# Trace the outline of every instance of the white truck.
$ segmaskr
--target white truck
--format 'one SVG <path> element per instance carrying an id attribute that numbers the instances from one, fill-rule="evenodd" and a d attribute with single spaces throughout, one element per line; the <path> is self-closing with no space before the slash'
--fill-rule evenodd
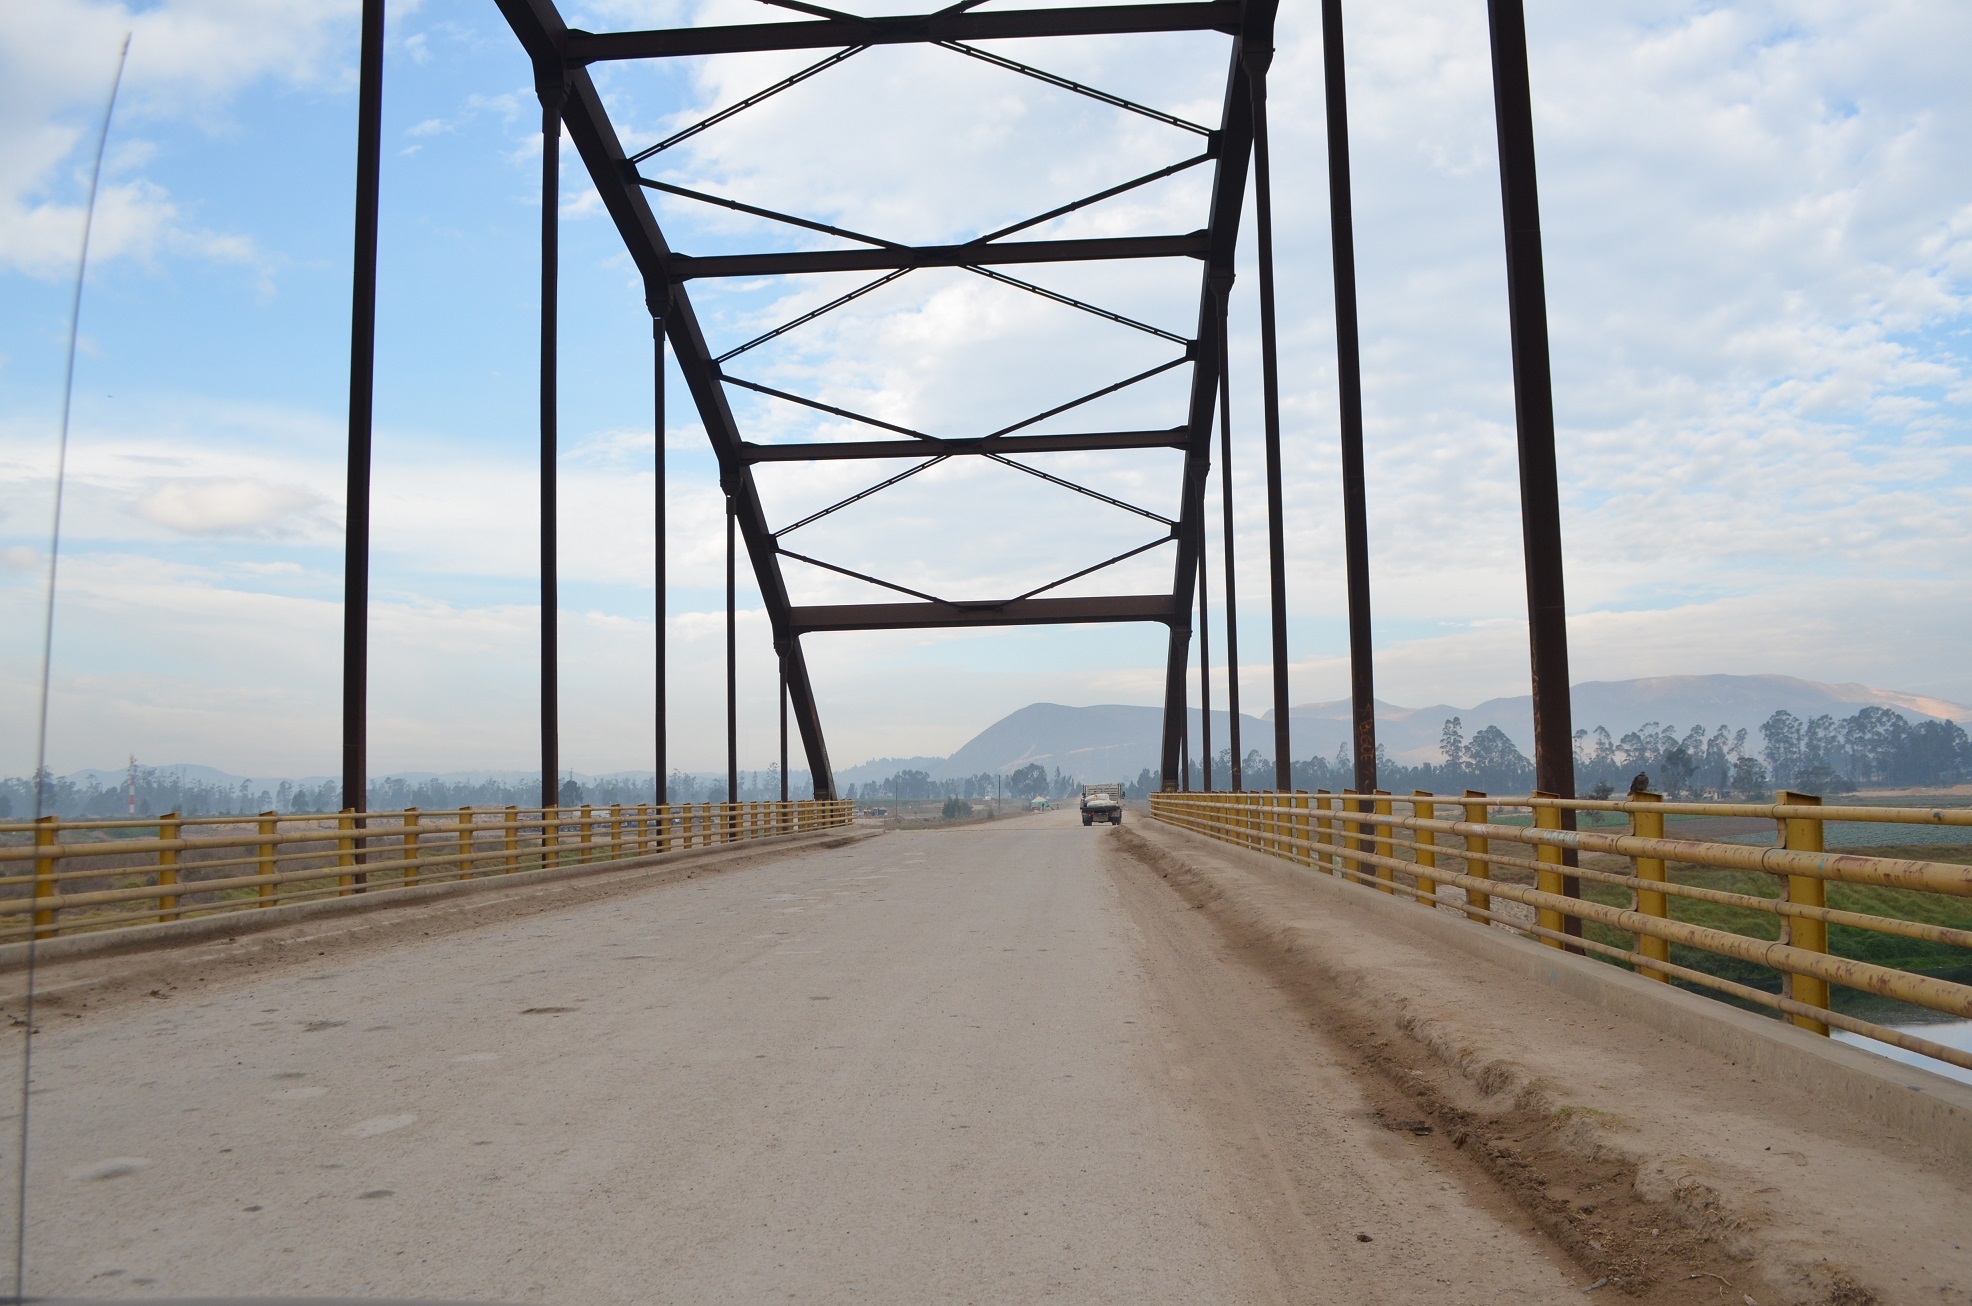
<path id="1" fill-rule="evenodd" d="M 1122 784 L 1095 784 L 1082 786 L 1080 805 L 1082 824 L 1087 827 L 1099 820 L 1115 825 L 1122 824 L 1124 790 Z"/>

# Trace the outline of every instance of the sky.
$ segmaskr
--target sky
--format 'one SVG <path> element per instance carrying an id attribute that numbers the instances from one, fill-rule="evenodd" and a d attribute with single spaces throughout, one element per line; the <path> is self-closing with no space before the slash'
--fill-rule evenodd
<path id="1" fill-rule="evenodd" d="M 1972 8 L 1914 2 L 1528 2 L 1574 678 L 1772 672 L 1971 701 L 1972 101 L 1962 72 Z M 122 35 L 133 39 L 106 160 L 81 322 L 54 642 L 48 759 L 55 770 L 181 760 L 257 775 L 329 775 L 337 768 L 357 5 L 353 0 L 47 0 L 0 10 L 0 775 L 29 770 L 64 353 L 90 150 Z M 540 130 L 527 61 L 488 0 L 392 4 L 385 83 L 376 406 L 371 771 L 526 769 L 538 759 L 535 380 Z M 1392 703 L 1467 702 L 1526 691 L 1527 661 L 1499 199 L 1483 0 L 1391 0 L 1346 11 L 1378 695 Z M 645 175 L 906 242 L 958 241 L 1196 153 L 1196 137 L 934 48 L 875 48 L 649 161 Z M 655 597 L 650 324 L 635 273 L 570 148 L 561 188 L 562 759 L 587 774 L 650 767 Z M 732 373 L 936 434 L 980 434 L 1172 357 L 1176 347 L 962 272 L 921 271 L 730 363 Z M 1289 0 L 1272 77 L 1291 700 L 1347 694 L 1319 8 Z M 1028 701 L 1160 703 L 1162 627 L 810 636 L 805 644 L 834 761 L 944 753 Z M 955 460 L 789 537 L 789 546 L 942 595 L 991 598 L 1023 590 L 1155 537 L 1156 524 L 991 465 Z M 689 769 L 723 769 L 723 534 L 715 465 L 675 370 L 665 425 L 669 756 Z M 1228 41 L 1210 34 L 1002 43 L 1005 53 L 1209 126 L 1217 125 Z M 1243 708 L 1269 706 L 1255 282 L 1249 221 L 1232 313 Z M 640 149 L 814 60 L 798 52 L 599 67 L 596 79 L 627 146 Z M 1197 264 L 1175 260 L 1028 270 L 1030 279 L 1185 335 L 1194 328 Z M 691 286 L 714 351 L 733 348 L 860 280 L 807 276 Z M 1149 234 L 1202 227 L 1207 171 L 1193 170 L 1033 234 Z M 772 656 L 765 613 L 742 575 L 740 765 L 764 768 L 777 750 Z M 837 244 L 663 195 L 653 201 L 674 248 L 701 254 Z M 773 19 L 752 0 L 570 0 L 570 24 L 596 30 Z M 1175 513 L 1175 452 L 1031 460 L 1156 512 Z M 883 476 L 871 463 L 763 469 L 768 518 L 782 526 Z M 1183 419 L 1182 371 L 1034 429 L 1165 427 Z M 868 428 L 735 391 L 741 425 L 755 440 L 867 438 Z M 1061 593 L 1169 589 L 1168 545 Z M 797 602 L 872 601 L 882 592 L 790 562 Z"/>

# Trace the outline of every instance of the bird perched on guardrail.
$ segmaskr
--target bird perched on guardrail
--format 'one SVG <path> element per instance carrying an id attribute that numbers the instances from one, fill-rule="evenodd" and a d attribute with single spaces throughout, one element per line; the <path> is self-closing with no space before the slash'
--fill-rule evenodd
<path id="1" fill-rule="evenodd" d="M 1628 795 L 1632 797 L 1649 791 L 1650 780 L 1646 772 L 1639 772 L 1629 784 Z"/>

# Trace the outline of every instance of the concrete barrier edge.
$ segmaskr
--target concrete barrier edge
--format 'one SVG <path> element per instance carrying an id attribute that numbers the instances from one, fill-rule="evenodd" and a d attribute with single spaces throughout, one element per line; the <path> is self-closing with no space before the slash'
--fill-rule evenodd
<path id="1" fill-rule="evenodd" d="M 1169 838 L 1274 870 L 1291 869 L 1312 889 L 1354 908 L 1407 927 L 1445 945 L 1747 1067 L 1756 1075 L 1792 1084 L 1831 1105 L 1890 1128 L 1913 1143 L 1972 1160 L 1972 1085 L 1814 1034 L 1707 997 L 1645 979 L 1608 963 L 1571 955 L 1440 909 L 1426 910 L 1411 901 L 1154 821 L 1143 823 Z"/>

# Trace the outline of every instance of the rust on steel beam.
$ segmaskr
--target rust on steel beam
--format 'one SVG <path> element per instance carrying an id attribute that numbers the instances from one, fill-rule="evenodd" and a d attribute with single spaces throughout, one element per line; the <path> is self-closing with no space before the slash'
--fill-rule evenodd
<path id="1" fill-rule="evenodd" d="M 1553 396 L 1525 17 L 1521 0 L 1488 0 L 1488 7 L 1506 258 L 1511 354 L 1523 528 L 1523 554 L 1528 605 L 1536 783 L 1542 791 L 1566 798 L 1575 794 L 1571 696 Z M 1564 873 L 1563 893 L 1580 897 L 1580 877 Z M 1581 918 L 1567 916 L 1565 933 L 1580 935 Z M 1574 827 L 1574 809 L 1561 811 L 1563 829 Z M 1577 865 L 1572 848 L 1562 855 L 1566 867 Z"/>
<path id="2" fill-rule="evenodd" d="M 778 646 L 786 649 L 789 699 L 819 798 L 835 797 L 833 774 L 803 651 L 790 623 L 791 604 L 757 490 L 740 453 L 741 438 L 689 295 L 672 274 L 672 253 L 643 194 L 634 183 L 621 143 L 587 71 L 578 67 L 567 73 L 568 96 L 563 111 L 563 124 L 643 280 L 648 305 L 663 318 L 668 339 L 720 467 L 722 481 L 735 495 L 735 516 Z M 497 0 L 499 7 L 537 69 L 566 69 L 570 34 L 551 0 Z"/>
<path id="3" fill-rule="evenodd" d="M 386 0 L 363 0 L 360 25 L 358 109 L 346 485 L 341 807 L 367 811 L 367 730 L 371 509 L 382 88 Z"/>
<path id="4" fill-rule="evenodd" d="M 1322 14 L 1332 272 L 1337 358 L 1341 478 L 1343 493 L 1346 591 L 1349 632 L 1354 780 L 1358 793 L 1371 793 L 1378 789 L 1371 604 L 1365 475 L 1364 433 L 1351 172 L 1349 148 L 1342 0 L 1322 0 Z"/>
<path id="5" fill-rule="evenodd" d="M 796 632 L 922 629 L 1026 625 L 1137 622 L 1171 622 L 1184 615 L 1168 594 L 1020 599 L 999 603 L 923 602 L 801 606 L 792 611 Z"/>
<path id="6" fill-rule="evenodd" d="M 677 280 L 879 270 L 1203 256 L 1208 245 L 1206 231 L 1178 235 L 1100 238 L 1020 242 L 977 242 L 957 245 L 776 252 L 752 254 L 672 257 L 673 275 Z"/>
<path id="7" fill-rule="evenodd" d="M 1156 430 L 1053 435 L 956 438 L 770 444 L 742 443 L 742 455 L 748 463 L 764 463 L 902 458 L 912 459 L 943 455 L 947 456 L 1183 448 L 1187 437 L 1184 427 Z"/>
<path id="8" fill-rule="evenodd" d="M 1251 91 L 1242 59 L 1243 46 L 1252 41 L 1271 47 L 1276 0 L 1249 0 L 1239 37 L 1231 51 L 1214 175 L 1200 293 L 1194 369 L 1189 399 L 1186 448 L 1172 592 L 1175 609 L 1168 645 L 1160 766 L 1163 786 L 1175 789 L 1187 717 L 1190 599 L 1194 592 L 1203 527 L 1205 487 L 1211 459 L 1212 419 L 1216 406 L 1221 354 L 1218 344 L 1223 325 L 1216 284 L 1230 283 L 1253 138 Z"/>
<path id="9" fill-rule="evenodd" d="M 715 26 L 606 33 L 567 31 L 565 58 L 574 63 L 887 44 L 1200 31 L 1234 32 L 1239 25 L 1241 6 L 1228 0 L 1205 3 L 1170 3 L 973 12 L 953 9 L 935 14 Z"/>

